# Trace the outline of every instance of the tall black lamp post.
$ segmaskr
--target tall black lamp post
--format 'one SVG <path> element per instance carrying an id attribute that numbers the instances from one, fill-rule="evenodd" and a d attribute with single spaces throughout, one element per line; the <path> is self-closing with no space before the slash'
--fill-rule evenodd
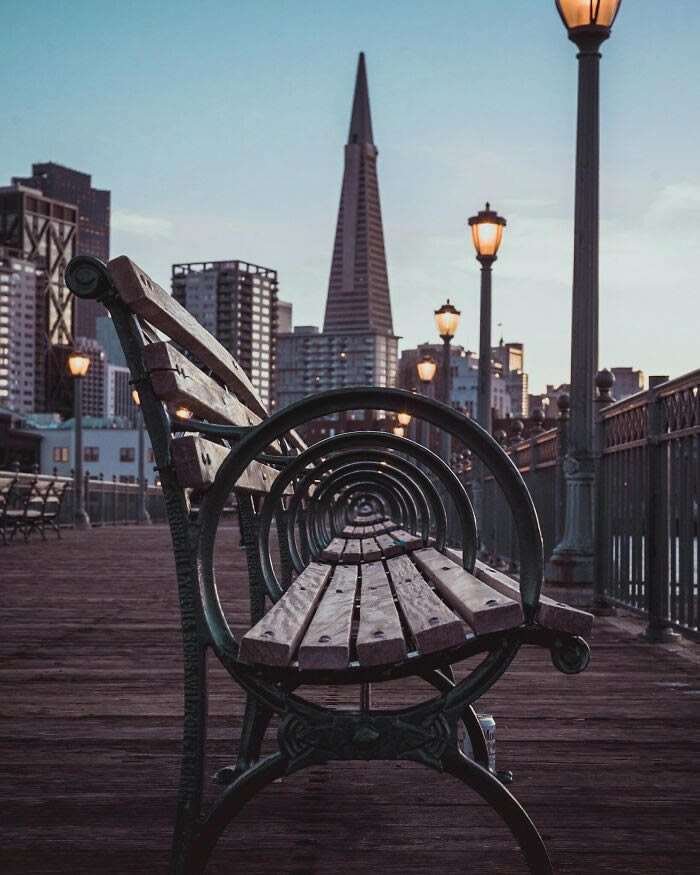
<path id="1" fill-rule="evenodd" d="M 74 526 L 83 529 L 90 527 L 90 520 L 85 507 L 83 484 L 83 447 L 82 424 L 82 383 L 90 365 L 90 357 L 76 350 L 68 357 L 68 368 L 74 379 L 74 419 L 75 425 L 74 448 L 75 459 L 74 466 Z"/>
<path id="2" fill-rule="evenodd" d="M 143 412 L 140 405 L 140 397 L 137 389 L 132 389 L 132 399 L 138 408 L 137 417 L 137 425 L 138 443 L 137 456 L 138 472 L 137 476 L 138 480 L 138 498 L 137 519 L 138 523 L 151 524 L 151 518 L 147 508 L 146 497 L 144 431 L 144 423 Z"/>
<path id="3" fill-rule="evenodd" d="M 480 314 L 480 336 L 477 389 L 477 421 L 490 435 L 492 428 L 492 410 L 491 332 L 492 310 L 491 282 L 492 266 L 497 256 L 506 220 L 490 209 L 488 201 L 483 211 L 468 219 L 477 259 L 481 265 Z M 475 511 L 482 534 L 485 527 L 483 501 L 485 478 L 485 467 L 479 463 L 476 467 L 476 477 L 473 481 Z"/>
<path id="4" fill-rule="evenodd" d="M 566 504 L 564 533 L 547 566 L 546 578 L 550 583 L 583 585 L 586 589 L 593 584 L 594 556 L 594 414 L 593 409 L 594 381 L 598 366 L 599 251 L 599 47 L 608 38 L 621 0 L 554 0 L 569 37 L 578 47 L 578 101 L 575 190 L 574 245 L 569 448 L 565 462 Z"/>
<path id="5" fill-rule="evenodd" d="M 441 390 L 441 399 L 446 405 L 451 405 L 451 389 L 452 385 L 451 374 L 451 363 L 450 344 L 456 333 L 461 313 L 451 304 L 448 298 L 445 304 L 434 312 L 437 329 L 440 336 L 443 341 L 442 364 L 443 375 Z M 444 461 L 449 462 L 450 456 L 450 435 L 444 430 L 440 431 L 440 454 Z"/>
<path id="6" fill-rule="evenodd" d="M 430 355 L 426 354 L 417 363 L 417 369 L 418 375 L 422 388 L 422 394 L 428 396 L 430 393 L 430 385 L 435 375 L 437 365 Z M 421 419 L 420 423 L 421 429 L 421 434 L 417 435 L 417 440 L 425 446 L 430 447 L 430 425 Z"/>

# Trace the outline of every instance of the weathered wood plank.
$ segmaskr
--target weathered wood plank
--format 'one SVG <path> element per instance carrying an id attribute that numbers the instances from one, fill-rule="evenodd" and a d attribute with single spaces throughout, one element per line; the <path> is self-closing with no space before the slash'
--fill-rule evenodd
<path id="1" fill-rule="evenodd" d="M 419 571 L 407 556 L 398 556 L 388 560 L 387 565 L 401 609 L 420 652 L 425 653 L 436 652 L 456 645 L 464 641 L 465 631 L 462 622 L 426 583 Z"/>
<path id="2" fill-rule="evenodd" d="M 409 551 L 423 547 L 423 539 L 401 529 L 396 529 L 391 531 L 390 535 L 399 545 L 403 551 Z"/>
<path id="3" fill-rule="evenodd" d="M 197 435 L 188 435 L 172 439 L 172 453 L 178 481 L 182 487 L 204 490 L 210 488 L 214 481 L 219 468 L 232 450 Z M 276 469 L 258 462 L 251 462 L 235 485 L 234 490 L 259 494 L 268 493 L 278 473 Z M 291 484 L 285 488 L 285 494 L 291 494 L 292 488 Z"/>
<path id="4" fill-rule="evenodd" d="M 574 635 L 583 636 L 588 635 L 592 630 L 594 618 L 592 614 L 559 602 L 541 594 L 536 615 L 536 619 L 541 625 L 554 630 L 567 632 Z M 478 560 L 475 569 L 476 577 L 486 583 L 497 591 L 514 599 L 520 601 L 520 591 L 518 582 L 506 575 L 493 569 Z"/>
<path id="5" fill-rule="evenodd" d="M 322 558 L 334 562 L 339 562 L 342 556 L 347 540 L 337 537 L 332 539 L 322 552 Z"/>
<path id="6" fill-rule="evenodd" d="M 240 657 L 245 661 L 275 666 L 285 666 L 291 661 L 311 619 L 331 573 L 331 566 L 311 563 L 298 577 L 283 596 L 258 623 L 244 635 L 241 642 Z"/>
<path id="7" fill-rule="evenodd" d="M 222 379 L 230 389 L 240 395 L 255 413 L 263 417 L 267 417 L 267 411 L 244 370 L 228 351 L 183 307 L 127 256 L 120 256 L 108 262 L 108 269 L 123 301 L 133 312 L 149 321 L 154 327 L 162 331 L 194 355 Z"/>
<path id="8" fill-rule="evenodd" d="M 360 562 L 362 559 L 362 551 L 361 540 L 356 538 L 351 538 L 346 541 L 346 545 L 342 555 L 343 555 L 343 562 Z"/>
<path id="9" fill-rule="evenodd" d="M 251 411 L 231 392 L 217 383 L 175 348 L 171 343 L 159 342 L 145 346 L 143 355 L 146 366 L 151 371 L 150 378 L 154 391 L 162 400 L 185 405 L 199 418 L 218 423 L 245 426 L 257 425 L 262 418 Z"/>
<path id="10" fill-rule="evenodd" d="M 401 554 L 403 551 L 403 547 L 388 534 L 378 534 L 375 539 L 383 554 L 387 558 L 389 558 Z"/>
<path id="11" fill-rule="evenodd" d="M 338 565 L 323 595 L 299 648 L 298 656 L 300 669 L 346 669 L 350 659 L 350 642 L 354 607 L 358 581 L 358 567 Z"/>
<path id="12" fill-rule="evenodd" d="M 358 658 L 361 665 L 381 665 L 399 662 L 405 657 L 407 650 L 402 628 L 393 598 L 391 587 L 382 564 L 379 562 L 362 565 L 362 577 L 360 601 L 360 619 L 357 637 L 357 648 Z"/>
<path id="13" fill-rule="evenodd" d="M 363 561 L 369 562 L 379 560 L 382 558 L 382 550 L 378 545 L 375 538 L 363 538 L 361 542 L 362 554 Z"/>
<path id="14" fill-rule="evenodd" d="M 426 548 L 412 553 L 414 563 L 431 581 L 448 604 L 467 621 L 476 634 L 480 634 L 512 628 L 521 624 L 524 616 L 520 603 L 496 591 L 433 548 Z"/>

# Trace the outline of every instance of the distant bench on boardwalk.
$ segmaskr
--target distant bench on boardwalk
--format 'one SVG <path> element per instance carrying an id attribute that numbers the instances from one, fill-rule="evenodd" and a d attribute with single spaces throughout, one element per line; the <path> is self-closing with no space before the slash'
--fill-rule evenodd
<path id="1" fill-rule="evenodd" d="M 590 655 L 581 636 L 591 629 L 591 616 L 540 597 L 543 561 L 538 519 L 526 485 L 500 446 L 474 422 L 438 402 L 395 389 L 361 387 L 320 393 L 269 415 L 246 373 L 224 347 L 132 261 L 122 255 L 105 266 L 92 257 L 76 257 L 67 268 L 66 281 L 76 296 L 101 300 L 111 315 L 139 396 L 166 502 L 176 564 L 185 660 L 183 754 L 171 867 L 176 874 L 203 872 L 220 834 L 246 801 L 273 780 L 318 763 L 339 760 L 411 760 L 457 777 L 481 795 L 510 827 L 533 874 L 552 872 L 543 841 L 524 810 L 488 766 L 487 744 L 472 705 L 500 678 L 523 643 L 549 648 L 555 667 L 568 674 L 585 669 Z M 408 413 L 447 431 L 483 461 L 501 487 L 517 526 L 521 567 L 519 583 L 476 561 L 477 535 L 473 509 L 464 487 L 446 464 L 422 445 L 383 431 L 336 434 L 308 448 L 295 429 L 317 419 L 356 408 Z M 207 718 L 206 658 L 210 649 L 248 696 L 238 758 L 216 775 L 225 788 L 207 812 L 202 812 Z M 236 496 L 246 545 L 250 591 L 250 628 L 239 640 L 232 632 L 217 588 L 215 553 L 221 515 L 232 493 Z M 411 676 L 422 677 L 438 691 L 434 698 L 396 710 L 373 710 L 370 685 Z M 304 686 L 356 684 L 361 705 L 354 711 L 321 707 L 295 692 Z M 262 736 L 275 715 L 279 721 L 276 752 L 261 757 Z M 454 553 L 445 546 L 448 514 L 457 520 L 463 551 Z M 457 684 L 451 666 L 478 655 L 479 661 Z M 466 756 L 459 747 L 460 723 L 468 734 L 473 756 Z"/>

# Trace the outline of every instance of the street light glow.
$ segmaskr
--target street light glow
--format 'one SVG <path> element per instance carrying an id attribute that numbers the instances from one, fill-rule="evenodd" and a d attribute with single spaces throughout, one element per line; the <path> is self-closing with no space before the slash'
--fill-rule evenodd
<path id="1" fill-rule="evenodd" d="M 456 309 L 450 302 L 448 298 L 446 303 L 441 306 L 434 314 L 438 332 L 441 338 L 445 339 L 454 337 L 456 333 L 460 318 L 461 312 Z"/>
<path id="2" fill-rule="evenodd" d="M 68 361 L 68 365 L 70 372 L 73 377 L 84 377 L 88 370 L 90 363 L 90 358 L 85 354 L 76 351 L 69 356 Z"/>
<path id="3" fill-rule="evenodd" d="M 484 257 L 495 258 L 499 249 L 506 220 L 490 209 L 490 203 L 486 202 L 485 210 L 480 211 L 477 215 L 469 218 L 468 223 L 471 227 L 473 243 L 477 253 L 477 257 Z"/>
<path id="4" fill-rule="evenodd" d="M 132 398 L 134 402 L 137 406 L 140 406 L 140 397 L 137 389 L 133 388 L 135 389 L 132 389 Z"/>
<path id="5" fill-rule="evenodd" d="M 398 421 L 401 426 L 408 426 L 410 423 L 412 418 L 410 414 L 403 412 L 404 413 L 399 413 L 397 417 Z"/>
<path id="6" fill-rule="evenodd" d="M 435 374 L 437 366 L 436 362 L 432 358 L 431 356 L 426 354 L 417 364 L 417 370 L 419 378 L 421 382 L 428 383 L 432 380 Z"/>
<path id="7" fill-rule="evenodd" d="M 610 29 L 618 12 L 621 0 L 555 0 L 558 11 L 566 27 L 570 31 L 576 28 L 589 27 Z"/>

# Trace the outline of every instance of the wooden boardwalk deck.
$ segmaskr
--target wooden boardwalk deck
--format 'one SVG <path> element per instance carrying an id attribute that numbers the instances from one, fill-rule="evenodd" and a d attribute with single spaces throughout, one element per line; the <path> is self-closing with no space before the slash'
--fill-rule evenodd
<path id="1" fill-rule="evenodd" d="M 15 544 L 1 550 L 2 594 L 0 657 L 2 755 L 0 869 L 3 875 L 58 873 L 161 873 L 166 869 L 179 755 L 181 680 L 179 628 L 168 530 L 158 526 L 67 532 L 63 542 Z M 644 875 L 694 873 L 700 870 L 700 660 L 695 649 L 641 645 L 630 620 L 600 620 L 593 637 L 593 664 L 584 675 L 569 678 L 554 671 L 544 650 L 524 648 L 507 674 L 480 705 L 496 716 L 498 765 L 515 771 L 514 791 L 543 833 L 558 873 L 629 873 Z M 352 764 L 314 768 L 270 787 L 254 800 L 225 834 L 213 858 L 210 873 L 272 873 L 516 873 L 526 871 L 512 839 L 486 807 L 462 784 L 412 764 Z M 231 761 L 241 716 L 241 696 L 216 665 L 212 667 L 211 771 Z M 241 584 L 244 556 L 233 528 L 220 549 L 219 579 L 224 581 L 229 608 L 245 617 L 246 594 Z M 397 703 L 399 685 L 375 688 L 376 705 Z M 343 705 L 356 690 L 324 690 L 326 703 Z M 407 683 L 412 698 L 431 694 L 420 681 Z"/>

